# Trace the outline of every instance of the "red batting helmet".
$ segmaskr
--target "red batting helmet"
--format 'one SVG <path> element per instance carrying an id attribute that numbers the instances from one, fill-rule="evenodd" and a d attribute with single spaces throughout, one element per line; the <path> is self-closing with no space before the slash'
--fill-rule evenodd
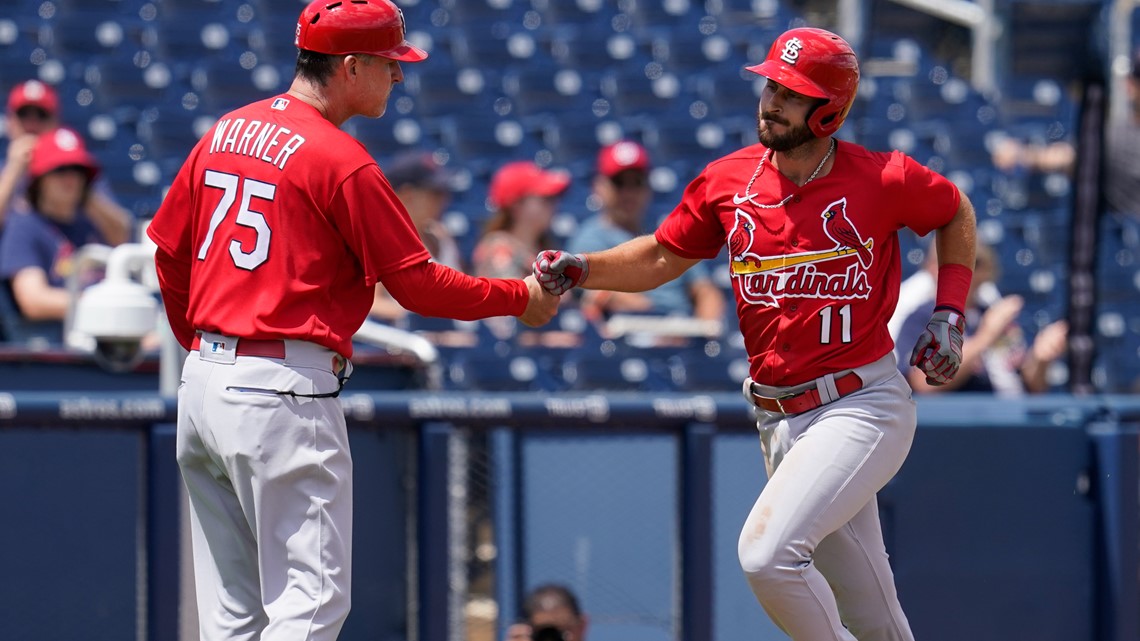
<path id="1" fill-rule="evenodd" d="M 826 30 L 815 28 L 795 28 L 784 33 L 776 39 L 763 62 L 746 68 L 796 92 L 826 101 L 810 114 L 807 125 L 817 137 L 828 137 L 839 129 L 851 108 L 859 82 L 858 62 L 852 49 L 841 37 Z"/>
<path id="2" fill-rule="evenodd" d="M 295 38 L 295 47 L 319 53 L 338 55 L 358 53 L 375 55 L 399 61 L 416 62 L 424 60 L 429 54 L 405 41 L 405 25 L 402 11 L 389 0 L 315 0 L 304 9 L 299 18 Z"/>

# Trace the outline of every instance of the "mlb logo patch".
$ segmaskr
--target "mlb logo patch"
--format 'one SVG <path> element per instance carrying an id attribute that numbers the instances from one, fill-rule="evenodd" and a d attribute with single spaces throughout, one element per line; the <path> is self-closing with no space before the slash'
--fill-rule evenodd
<path id="1" fill-rule="evenodd" d="M 276 98 L 271 105 L 271 109 L 284 111 L 289 103 L 289 100 L 284 98 Z"/>
<path id="2" fill-rule="evenodd" d="M 211 351 L 214 353 L 225 350 L 225 344 L 226 343 L 222 342 L 215 341 L 211 343 Z"/>

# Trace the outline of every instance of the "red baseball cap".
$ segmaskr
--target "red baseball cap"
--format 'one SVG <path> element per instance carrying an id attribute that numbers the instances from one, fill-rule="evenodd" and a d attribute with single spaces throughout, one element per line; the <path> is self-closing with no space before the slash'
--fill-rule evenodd
<path id="1" fill-rule="evenodd" d="M 598 155 L 597 164 L 598 172 L 606 176 L 611 177 L 625 170 L 631 170 L 648 171 L 650 164 L 648 152 L 645 148 L 636 142 L 628 141 L 620 141 L 602 148 Z"/>
<path id="2" fill-rule="evenodd" d="M 8 99 L 8 113 L 14 113 L 22 107 L 29 106 L 41 107 L 51 115 L 55 115 L 58 111 L 59 105 L 58 95 L 52 87 L 38 80 L 28 80 L 17 85 L 10 91 Z"/>
<path id="3" fill-rule="evenodd" d="M 515 161 L 502 166 L 493 176 L 489 191 L 489 200 L 497 207 L 508 207 L 515 204 L 524 197 L 534 195 L 546 197 L 559 195 L 567 189 L 571 180 L 569 173 L 558 170 L 544 170 L 531 161 Z"/>
<path id="4" fill-rule="evenodd" d="M 81 138 L 73 131 L 63 127 L 39 136 L 33 151 L 28 171 L 29 179 L 33 181 L 52 171 L 65 167 L 74 166 L 84 168 L 90 181 L 98 175 L 100 168 L 96 159 L 87 151 Z"/>

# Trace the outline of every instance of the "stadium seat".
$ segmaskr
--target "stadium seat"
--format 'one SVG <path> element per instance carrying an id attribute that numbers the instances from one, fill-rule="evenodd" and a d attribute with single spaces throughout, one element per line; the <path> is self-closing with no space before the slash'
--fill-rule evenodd
<path id="1" fill-rule="evenodd" d="M 740 350 L 730 348 L 726 343 L 719 341 L 709 341 L 695 347 L 683 350 L 668 359 L 669 370 L 674 383 L 680 390 L 688 392 L 732 392 L 738 390 L 742 382 L 749 374 L 749 366 L 747 354 Z"/>
<path id="2" fill-rule="evenodd" d="M 141 110 L 157 104 L 163 104 L 178 84 L 171 67 L 146 51 L 139 51 L 132 54 L 120 53 L 95 59 L 85 75 L 98 103 L 107 109 L 125 106 L 133 107 Z"/>
<path id="3" fill-rule="evenodd" d="M 542 15 L 544 25 L 556 28 L 568 26 L 591 29 L 598 28 L 609 28 L 610 22 L 616 11 L 616 3 L 608 2 L 601 0 L 532 0 L 532 6 Z"/>
<path id="4" fill-rule="evenodd" d="M 697 84 L 697 94 L 712 107 L 714 116 L 735 117 L 749 116 L 753 121 L 758 107 L 760 94 L 765 82 L 763 78 L 744 69 L 743 65 L 724 64 L 717 66 L 700 75 Z"/>
<path id="5" fill-rule="evenodd" d="M 510 29 L 505 25 L 495 25 L 491 29 L 467 28 L 456 29 L 451 32 L 447 43 L 453 60 L 461 60 L 485 69 L 500 69 L 513 64 L 524 64 L 539 67 L 549 67 L 553 62 L 548 51 L 539 42 L 534 31 L 520 27 Z M 464 0 L 470 2 L 480 0 Z"/>
<path id="6" fill-rule="evenodd" d="M 673 388 L 671 381 L 662 370 L 661 365 L 645 358 L 641 355 L 611 356 L 574 352 L 568 355 L 562 365 L 562 378 L 568 389 L 578 391 L 591 390 L 638 391 L 667 391 Z"/>
<path id="7" fill-rule="evenodd" d="M 197 91 L 202 101 L 202 107 L 208 111 L 220 114 L 249 103 L 270 98 L 286 90 L 291 80 L 285 69 L 269 64 L 258 64 L 256 58 L 238 57 L 211 58 L 200 63 L 192 71 L 190 82 L 193 89 Z"/>
<path id="8" fill-rule="evenodd" d="M 639 67 L 647 61 L 647 56 L 639 50 L 636 40 L 629 33 L 616 33 L 608 24 L 605 29 L 587 28 L 560 28 L 551 30 L 551 52 L 556 61 L 564 67 L 582 70 L 612 70 L 624 66 Z"/>
<path id="9" fill-rule="evenodd" d="M 488 27 L 503 25 L 510 27 L 522 26 L 524 17 L 530 8 L 529 3 L 524 0 L 439 0 L 439 6 L 450 14 L 448 22 L 453 26 L 460 25 L 475 27 L 482 31 L 486 32 Z"/>
<path id="10" fill-rule="evenodd" d="M 583 74 L 574 69 L 561 69 L 552 65 L 528 65 L 509 68 L 504 72 L 502 79 L 504 93 L 511 98 L 520 116 L 531 116 L 541 114 L 555 114 L 567 112 L 585 113 L 590 111 L 592 103 L 598 94 L 584 86 L 585 80 Z"/>
<path id="11" fill-rule="evenodd" d="M 671 73 L 662 73 L 649 77 L 643 70 L 631 70 L 627 72 L 609 72 L 603 75 L 600 82 L 601 94 L 613 105 L 615 116 L 640 116 L 644 115 L 667 116 L 680 116 L 688 114 L 690 105 L 698 97 L 694 94 L 686 91 L 680 77 Z"/>
<path id="12" fill-rule="evenodd" d="M 490 109 L 491 97 L 486 89 L 493 84 L 487 80 L 487 72 L 477 67 L 465 67 L 457 68 L 436 64 L 437 65 L 404 65 L 404 91 L 415 101 L 414 114 L 420 118 L 444 115 L 473 110 Z"/>

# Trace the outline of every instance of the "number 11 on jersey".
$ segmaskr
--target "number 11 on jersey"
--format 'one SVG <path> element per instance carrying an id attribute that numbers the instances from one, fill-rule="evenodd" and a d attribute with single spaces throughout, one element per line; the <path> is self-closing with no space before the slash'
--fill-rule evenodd
<path id="1" fill-rule="evenodd" d="M 833 305 L 822 308 L 819 312 L 821 319 L 821 329 L 820 338 L 821 344 L 830 344 L 832 340 L 832 327 Z M 851 304 L 849 303 L 839 308 L 838 313 L 840 320 L 840 339 L 842 343 L 849 343 L 852 341 L 851 334 Z"/>

